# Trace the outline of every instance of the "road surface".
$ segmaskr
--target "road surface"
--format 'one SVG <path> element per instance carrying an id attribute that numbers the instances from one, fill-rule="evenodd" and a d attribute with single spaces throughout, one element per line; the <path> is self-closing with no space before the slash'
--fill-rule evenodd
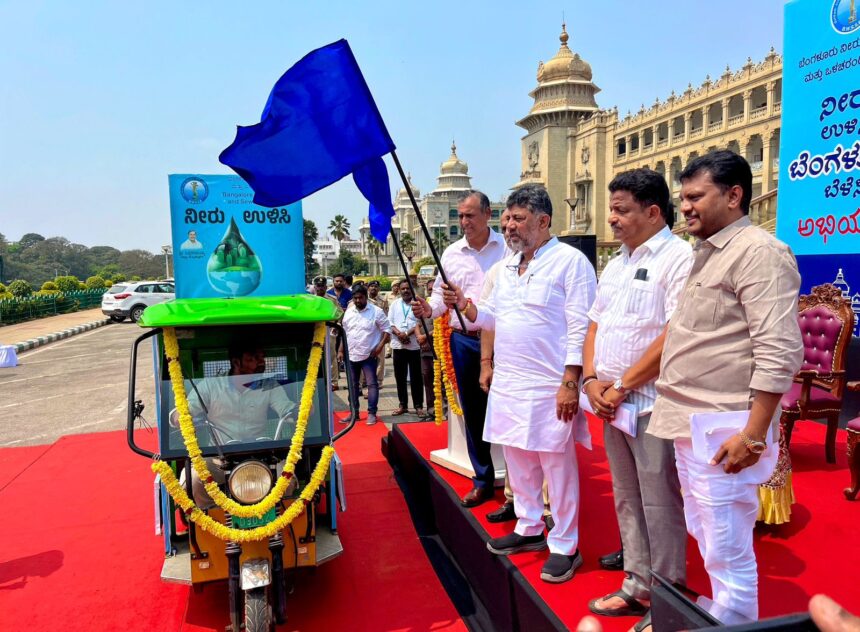
<path id="1" fill-rule="evenodd" d="M 110 325 L 19 354 L 19 367 L 0 369 L 0 448 L 51 443 L 64 435 L 123 429 L 126 425 L 130 355 L 133 340 L 146 331 L 133 323 L 126 322 Z M 145 404 L 144 417 L 154 425 L 155 419 L 151 341 L 141 343 L 138 362 L 137 395 Z"/>

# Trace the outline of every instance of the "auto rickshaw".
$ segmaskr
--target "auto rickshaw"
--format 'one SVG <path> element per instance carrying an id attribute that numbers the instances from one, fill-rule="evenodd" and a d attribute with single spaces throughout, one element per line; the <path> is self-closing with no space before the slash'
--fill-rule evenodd
<path id="1" fill-rule="evenodd" d="M 331 445 L 354 427 L 355 414 L 348 425 L 335 434 L 329 369 L 336 337 L 346 350 L 346 340 L 338 321 L 342 310 L 328 299 L 307 295 L 255 297 L 177 299 L 149 307 L 138 324 L 150 330 L 134 341 L 131 357 L 127 438 L 131 450 L 155 461 L 156 531 L 163 536 L 165 558 L 161 575 L 164 581 L 188 584 L 199 590 L 207 583 L 227 580 L 231 631 L 264 632 L 285 621 L 288 586 L 298 572 L 323 564 L 343 552 L 337 532 L 337 504 L 344 506 L 341 468 Z M 136 369 L 139 346 L 151 338 L 154 362 L 158 452 L 153 453 L 135 444 L 135 426 L 144 406 L 136 396 Z M 356 388 L 347 374 L 349 392 Z"/>

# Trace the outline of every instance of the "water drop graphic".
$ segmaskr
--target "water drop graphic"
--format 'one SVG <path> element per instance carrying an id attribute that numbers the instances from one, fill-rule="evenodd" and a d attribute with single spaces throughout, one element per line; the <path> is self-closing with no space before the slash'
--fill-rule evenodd
<path id="1" fill-rule="evenodd" d="M 262 263 L 251 247 L 241 234 L 232 216 L 231 221 L 228 229 L 210 257 L 207 267 L 208 279 L 210 284 L 216 291 L 229 296 L 243 296 L 251 293 L 259 286 L 262 276 Z"/>

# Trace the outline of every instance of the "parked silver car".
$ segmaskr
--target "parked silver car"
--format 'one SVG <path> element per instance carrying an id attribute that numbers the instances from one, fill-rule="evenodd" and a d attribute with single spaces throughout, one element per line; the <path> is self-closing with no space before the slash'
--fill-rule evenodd
<path id="1" fill-rule="evenodd" d="M 129 317 L 133 322 L 138 322 L 146 307 L 175 298 L 175 288 L 173 283 L 164 281 L 117 282 L 104 294 L 101 308 L 103 313 L 115 322 L 121 322 Z"/>

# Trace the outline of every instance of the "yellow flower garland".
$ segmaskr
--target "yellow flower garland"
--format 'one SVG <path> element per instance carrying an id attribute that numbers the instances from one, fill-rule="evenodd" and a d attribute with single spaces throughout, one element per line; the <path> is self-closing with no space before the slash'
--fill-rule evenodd
<path id="1" fill-rule="evenodd" d="M 174 328 L 164 328 L 164 345 L 179 418 L 180 430 L 193 467 L 209 495 L 218 506 L 235 516 L 260 518 L 277 504 L 283 498 L 295 469 L 295 465 L 300 459 L 309 418 L 321 359 L 326 330 L 324 323 L 316 323 L 306 377 L 302 392 L 296 428 L 282 474 L 266 498 L 253 505 L 244 505 L 237 503 L 225 495 L 214 481 L 201 452 L 189 408 L 179 357 L 178 342 Z M 175 486 L 168 485 L 175 477 L 169 466 L 157 460 L 152 466 L 153 471 L 162 475 L 162 479 L 174 500 L 182 506 L 183 497 L 193 504 L 177 481 Z M 205 527 L 205 520 L 213 521 L 212 529 L 221 532 L 217 527 L 226 528 L 200 512 L 205 517 L 198 520 L 206 531 L 216 532 Z M 293 515 L 280 526 L 284 526 L 301 513 L 301 507 L 290 514 L 289 510 L 281 516 Z M 311 492 L 311 497 L 321 483 L 322 478 Z M 304 491 L 312 486 L 314 477 Z M 178 490 L 180 495 L 173 493 Z"/>
<path id="2" fill-rule="evenodd" d="M 442 387 L 444 386 L 448 402 L 452 412 L 457 415 L 463 414 L 458 397 L 454 390 L 451 378 L 448 373 L 449 367 L 453 366 L 450 356 L 450 341 L 446 339 L 443 320 L 444 316 L 434 320 L 434 338 L 433 343 L 437 358 L 434 362 L 434 392 L 436 396 L 435 407 L 436 424 L 440 426 L 444 418 L 441 400 Z"/>
<path id="3" fill-rule="evenodd" d="M 295 520 L 305 509 L 306 504 L 310 503 L 326 476 L 330 462 L 334 454 L 334 449 L 330 446 L 326 446 L 312 474 L 311 479 L 300 495 L 299 499 L 294 500 L 285 511 L 273 521 L 265 525 L 248 530 L 232 528 L 220 523 L 198 508 L 177 479 L 172 469 L 166 462 L 158 461 L 153 466 L 153 470 L 161 476 L 162 483 L 178 505 L 185 511 L 189 518 L 202 529 L 223 540 L 238 542 L 258 541 L 271 537 Z"/>

